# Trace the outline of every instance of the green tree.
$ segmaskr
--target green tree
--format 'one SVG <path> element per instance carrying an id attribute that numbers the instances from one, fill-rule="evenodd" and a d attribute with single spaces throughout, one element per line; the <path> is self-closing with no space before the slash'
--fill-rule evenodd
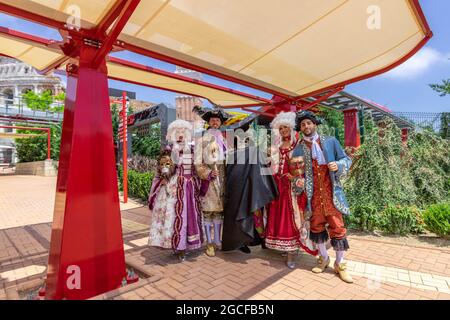
<path id="1" fill-rule="evenodd" d="M 114 145 L 117 145 L 118 143 L 118 136 L 119 120 L 120 122 L 119 115 L 119 110 L 117 104 L 113 103 L 110 108 L 111 112 L 112 126 L 113 131 L 113 135 Z"/>
<path id="2" fill-rule="evenodd" d="M 149 157 L 153 159 L 156 159 L 159 153 L 161 148 L 160 133 L 161 132 L 160 123 L 149 126 L 149 134 L 145 136 L 141 136 L 136 133 L 133 133 L 132 140 L 132 153 L 138 155 Z"/>
<path id="3" fill-rule="evenodd" d="M 54 100 L 57 104 L 51 108 L 51 111 L 56 112 L 63 112 L 64 110 L 65 92 L 61 92 L 60 94 L 54 96 Z"/>
<path id="4" fill-rule="evenodd" d="M 322 129 L 322 132 L 327 135 L 335 136 L 343 146 L 344 144 L 344 117 L 342 112 L 334 109 L 323 107 L 319 107 L 319 111 L 318 115 L 323 118 L 325 122 Z"/>
<path id="5" fill-rule="evenodd" d="M 446 79 L 448 80 L 442 80 L 442 83 L 440 84 L 430 84 L 429 86 L 435 91 L 439 93 L 441 97 L 448 95 L 450 95 L 450 79 Z"/>
<path id="6" fill-rule="evenodd" d="M 40 94 L 36 94 L 35 92 L 31 90 L 22 95 L 22 96 L 28 108 L 32 110 L 41 111 L 49 111 L 53 102 L 53 97 L 50 91 L 44 91 L 44 92 Z"/>

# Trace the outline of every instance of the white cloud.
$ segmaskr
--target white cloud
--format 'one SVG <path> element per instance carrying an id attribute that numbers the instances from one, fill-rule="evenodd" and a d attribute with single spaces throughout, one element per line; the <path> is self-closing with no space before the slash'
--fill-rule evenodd
<path id="1" fill-rule="evenodd" d="M 444 63 L 449 63 L 448 56 L 434 49 L 430 48 L 424 48 L 421 50 L 408 60 L 399 66 L 384 75 L 386 77 L 400 79 L 413 79 L 418 77 L 423 74 L 427 71 L 433 66 L 437 64 Z"/>

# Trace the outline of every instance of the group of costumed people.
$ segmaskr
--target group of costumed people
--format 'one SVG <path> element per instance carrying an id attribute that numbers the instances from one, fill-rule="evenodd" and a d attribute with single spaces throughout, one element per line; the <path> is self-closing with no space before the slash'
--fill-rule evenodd
<path id="1" fill-rule="evenodd" d="M 242 144 L 236 138 L 233 146 L 228 146 L 221 127 L 231 116 L 218 107 L 210 111 L 196 106 L 193 111 L 197 112 L 208 125 L 208 129 L 200 139 L 196 138 L 191 123 L 183 120 L 176 120 L 169 125 L 167 137 L 168 145 L 162 152 L 158 160 L 158 171 L 151 186 L 148 203 L 151 213 L 149 245 L 172 250 L 181 261 L 185 261 L 187 252 L 201 248 L 206 244 L 206 254 L 212 258 L 218 249 L 225 251 L 240 250 L 245 253 L 251 253 L 249 246 L 261 244 L 262 247 L 279 251 L 286 256 L 287 268 L 295 268 L 295 258 L 300 250 L 318 257 L 316 266 L 311 271 L 315 273 L 324 272 L 331 263 L 327 249 L 330 245 L 335 251 L 334 270 L 344 282 L 353 283 L 352 277 L 347 273 L 343 255 L 349 248 L 343 216 L 350 214 L 341 181 L 351 167 L 351 160 L 334 137 L 320 136 L 316 130 L 321 121 L 314 113 L 307 111 L 279 113 L 270 124 L 275 138 L 269 154 L 262 153 L 256 145 Z M 297 138 L 301 131 L 302 139 Z"/>

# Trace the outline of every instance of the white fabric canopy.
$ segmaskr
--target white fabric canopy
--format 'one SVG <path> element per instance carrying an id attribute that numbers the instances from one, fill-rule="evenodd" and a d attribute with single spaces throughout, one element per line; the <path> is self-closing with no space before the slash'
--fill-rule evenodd
<path id="1" fill-rule="evenodd" d="M 304 95 L 357 78 L 369 76 L 377 72 L 384 71 L 395 63 L 403 59 L 428 36 L 423 17 L 419 15 L 417 1 L 411 0 L 285 0 L 281 1 L 263 0 L 142 0 L 119 36 L 120 40 L 146 50 L 180 60 L 275 91 L 292 96 Z M 79 12 L 81 16 L 81 27 L 93 28 L 115 4 L 114 0 L 2 0 L 1 2 L 63 22 L 73 21 L 68 14 Z M 37 66 L 44 64 L 38 61 Z"/>

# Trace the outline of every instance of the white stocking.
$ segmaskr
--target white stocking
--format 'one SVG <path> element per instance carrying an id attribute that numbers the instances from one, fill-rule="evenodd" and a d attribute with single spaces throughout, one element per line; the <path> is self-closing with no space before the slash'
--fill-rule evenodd
<path id="1" fill-rule="evenodd" d="M 344 251 L 336 251 L 336 264 L 339 264 L 343 262 L 344 260 Z"/>
<path id="2" fill-rule="evenodd" d="M 320 254 L 325 260 L 328 259 L 328 255 L 326 245 L 326 243 L 320 243 L 318 244 L 317 245 L 318 249 Z"/>

